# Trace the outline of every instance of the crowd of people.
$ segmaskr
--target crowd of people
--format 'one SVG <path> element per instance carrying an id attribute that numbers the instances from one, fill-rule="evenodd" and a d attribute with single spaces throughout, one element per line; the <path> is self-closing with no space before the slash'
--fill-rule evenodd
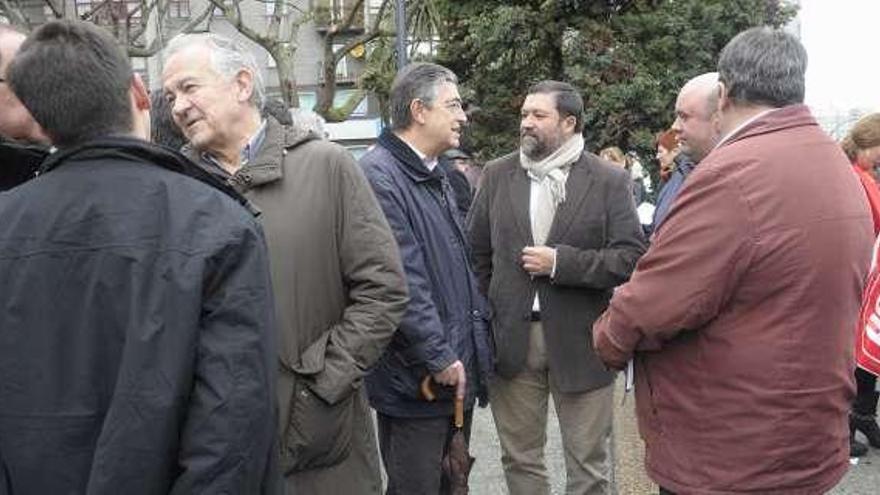
<path id="1" fill-rule="evenodd" d="M 265 87 L 253 55 L 236 41 L 211 33 L 179 35 L 164 50 L 161 89 L 151 95 L 110 33 L 83 21 L 53 21 L 26 35 L 0 24 L 0 220 L 0 494 L 466 494 L 449 467 L 456 436 L 470 437 L 474 406 L 491 406 L 507 489 L 513 495 L 550 494 L 544 455 L 549 399 L 560 423 L 568 494 L 611 494 L 612 387 L 619 369 L 635 381 L 636 410 L 646 449 L 645 468 L 664 494 L 824 494 L 841 480 L 854 456 L 880 444 L 876 420 L 880 282 L 870 259 L 880 224 L 880 191 L 872 174 L 880 159 L 880 114 L 863 118 L 840 145 L 822 131 L 803 102 L 806 53 L 796 37 L 770 28 L 753 28 L 733 37 L 719 56 L 717 71 L 688 80 L 677 96 L 673 125 L 656 137 L 664 184 L 647 230 L 636 208 L 645 194 L 618 147 L 591 154 L 583 140 L 584 102 L 578 89 L 563 81 L 538 81 L 522 96 L 519 148 L 478 168 L 460 146 L 467 119 L 454 72 L 433 63 L 411 63 L 397 73 L 390 91 L 391 124 L 360 160 L 327 139 L 320 121 L 266 105 Z"/>

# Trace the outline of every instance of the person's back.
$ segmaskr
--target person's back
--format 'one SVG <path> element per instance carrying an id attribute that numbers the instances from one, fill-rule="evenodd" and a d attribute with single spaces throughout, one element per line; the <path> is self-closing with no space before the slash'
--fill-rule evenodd
<path id="1" fill-rule="evenodd" d="M 0 486 L 12 493 L 56 494 L 259 493 L 273 488 L 275 351 L 272 294 L 262 230 L 245 207 L 246 201 L 178 154 L 147 143 L 149 98 L 112 36 L 87 22 L 55 21 L 38 28 L 25 43 L 11 66 L 10 84 L 58 149 L 42 166 L 39 177 L 0 195 L 0 377 Z"/>
<path id="2" fill-rule="evenodd" d="M 222 407 L 243 412 L 246 400 L 271 404 L 271 354 L 251 332 L 234 333 L 234 327 L 243 323 L 221 319 L 248 314 L 254 319 L 269 319 L 244 307 L 265 297 L 265 281 L 256 276 L 263 253 L 261 232 L 246 210 L 224 195 L 199 182 L 149 162 L 173 159 L 133 140 L 116 140 L 111 147 L 98 145 L 52 159 L 59 167 L 0 197 L 0 287 L 2 342 L 0 349 L 0 373 L 5 383 L 0 389 L 0 451 L 12 493 L 67 493 L 87 489 L 89 493 L 167 493 L 173 484 L 195 491 L 208 486 L 223 486 L 223 477 L 236 477 L 241 466 L 239 456 L 264 458 L 249 460 L 266 466 L 273 419 L 268 406 L 262 416 L 214 421 L 206 407 Z M 206 447 L 202 455 L 222 457 L 220 479 L 186 479 L 186 452 L 170 455 L 197 439 Z M 202 404 L 191 403 L 209 383 L 216 396 Z M 252 367 L 251 354 L 267 356 L 262 367 Z M 263 442 L 254 442 L 252 436 L 260 437 L 259 423 L 267 424 Z M 216 335 L 199 336 L 205 327 L 213 327 Z M 258 478 L 235 486 L 260 486 Z M 226 271 L 223 265 L 237 266 L 237 271 Z"/>
<path id="3" fill-rule="evenodd" d="M 853 391 L 854 330 L 868 266 L 873 227 L 864 195 L 842 151 L 820 128 L 803 102 L 806 52 L 797 39 L 781 30 L 754 28 L 734 36 L 719 56 L 720 128 L 724 136 L 690 176 L 629 283 L 620 287 L 593 331 L 598 350 L 606 364 L 619 368 L 635 353 L 636 400 L 640 429 L 647 447 L 646 469 L 664 493 L 743 493 L 824 494 L 840 481 L 849 466 L 847 414 Z"/>
<path id="4" fill-rule="evenodd" d="M 741 137 L 715 151 L 695 172 L 679 199 L 681 213 L 701 214 L 686 207 L 709 189 L 738 191 L 738 197 L 716 208 L 729 210 L 729 220 L 741 226 L 744 243 L 731 271 L 740 272 L 735 288 L 718 315 L 701 328 L 667 343 L 663 353 L 643 353 L 644 378 L 651 383 L 654 399 L 661 402 L 653 413 L 645 412 L 655 423 L 651 436 L 661 431 L 687 450 L 672 448 L 658 438 L 647 462 L 657 470 L 689 473 L 725 482 L 742 490 L 766 488 L 767 478 L 774 478 L 779 489 L 837 480 L 848 452 L 845 419 L 852 388 L 853 335 L 839 329 L 852 328 L 859 309 L 860 293 L 869 253 L 864 247 L 872 235 L 871 222 L 856 180 L 838 146 L 797 106 L 775 111 L 777 132 L 767 133 L 768 128 L 745 129 Z M 674 210 L 668 221 L 670 230 L 679 227 Z M 775 462 L 754 462 L 759 452 Z M 708 451 L 725 444 L 723 457 Z M 852 260 L 853 265 L 842 269 L 840 260 Z M 694 300 L 695 312 L 708 301 Z M 721 283 L 707 278 L 705 285 Z"/>

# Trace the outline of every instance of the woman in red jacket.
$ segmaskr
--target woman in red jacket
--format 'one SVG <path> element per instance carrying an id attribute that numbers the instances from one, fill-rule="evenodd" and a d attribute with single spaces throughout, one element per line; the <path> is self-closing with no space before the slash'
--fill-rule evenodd
<path id="1" fill-rule="evenodd" d="M 840 144 L 852 163 L 853 167 L 865 190 L 872 213 L 876 234 L 880 234 L 880 189 L 874 176 L 874 170 L 880 163 L 880 113 L 873 113 L 862 118 L 853 127 Z M 857 395 L 850 415 L 851 455 L 860 456 L 867 453 L 867 447 L 855 439 L 855 432 L 860 431 L 865 435 L 870 445 L 875 448 L 880 448 L 880 429 L 876 421 L 878 394 L 876 390 L 876 376 L 857 366 L 856 371 Z"/>

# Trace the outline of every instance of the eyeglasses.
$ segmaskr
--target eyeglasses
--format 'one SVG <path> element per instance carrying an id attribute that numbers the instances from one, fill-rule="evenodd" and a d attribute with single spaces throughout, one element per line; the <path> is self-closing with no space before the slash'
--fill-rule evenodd
<path id="1" fill-rule="evenodd" d="M 463 102 L 459 99 L 456 99 L 445 102 L 439 104 L 439 105 L 450 111 L 455 113 L 460 112 L 464 113 L 464 109 Z M 421 100 L 418 100 L 428 107 L 434 106 Z"/>

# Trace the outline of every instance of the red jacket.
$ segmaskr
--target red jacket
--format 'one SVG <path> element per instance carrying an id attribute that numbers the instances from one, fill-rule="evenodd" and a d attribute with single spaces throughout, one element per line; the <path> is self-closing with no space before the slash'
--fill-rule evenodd
<path id="1" fill-rule="evenodd" d="M 873 219 L 875 235 L 880 233 L 880 190 L 873 176 L 867 171 L 857 165 L 853 165 L 853 169 L 856 173 L 861 183 L 867 197 Z"/>
<path id="2" fill-rule="evenodd" d="M 847 415 L 853 395 L 853 331 L 859 310 L 861 290 L 867 271 L 874 229 L 863 192 L 840 148 L 820 129 L 804 105 L 795 105 L 769 112 L 743 128 L 700 163 L 683 188 L 682 193 L 629 282 L 618 289 L 606 313 L 594 326 L 594 339 L 600 355 L 608 361 L 622 361 L 636 352 L 636 398 L 640 429 L 647 445 L 646 464 L 650 476 L 664 487 L 681 494 L 771 493 L 800 495 L 825 493 L 839 481 L 848 468 Z"/>

